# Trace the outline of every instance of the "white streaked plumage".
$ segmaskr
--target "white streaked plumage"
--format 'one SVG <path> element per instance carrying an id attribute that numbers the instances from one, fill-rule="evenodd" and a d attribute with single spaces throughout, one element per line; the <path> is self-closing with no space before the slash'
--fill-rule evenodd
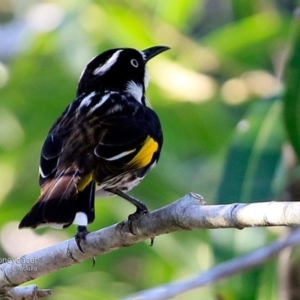
<path id="1" fill-rule="evenodd" d="M 39 167 L 39 173 L 42 178 L 46 178 L 47 177 L 43 172 L 41 167 Z"/>
<path id="2" fill-rule="evenodd" d="M 109 92 L 108 94 L 104 95 L 101 99 L 96 105 L 92 106 L 89 112 L 88 111 L 88 115 L 92 113 L 102 105 L 105 103 L 108 98 L 109 100 L 110 94 Z"/>
<path id="3" fill-rule="evenodd" d="M 123 108 L 123 106 L 118 104 L 115 104 L 111 109 L 107 110 L 107 114 L 115 113 L 122 110 Z"/>
<path id="4" fill-rule="evenodd" d="M 119 55 L 122 50 L 118 50 L 102 65 L 95 69 L 93 73 L 95 75 L 101 75 L 111 68 L 112 65 L 114 65 L 119 56 Z"/>
<path id="5" fill-rule="evenodd" d="M 84 106 L 86 107 L 90 105 L 92 97 L 96 95 L 96 92 L 91 92 L 93 93 L 88 94 L 81 102 L 78 108 L 79 109 L 83 108 Z"/>
<path id="6" fill-rule="evenodd" d="M 125 151 L 119 154 L 109 158 L 103 158 L 106 160 L 111 161 L 119 159 L 129 154 L 134 152 L 136 149 L 131 149 L 133 150 Z"/>

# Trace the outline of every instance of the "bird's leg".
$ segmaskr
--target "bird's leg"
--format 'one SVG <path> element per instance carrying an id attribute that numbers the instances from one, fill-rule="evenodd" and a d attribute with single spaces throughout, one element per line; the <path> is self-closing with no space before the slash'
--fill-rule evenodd
<path id="1" fill-rule="evenodd" d="M 123 198 L 128 201 L 135 206 L 136 206 L 137 209 L 135 213 L 134 214 L 142 215 L 148 213 L 149 211 L 146 205 L 137 199 L 136 199 L 129 195 L 116 188 L 108 188 L 107 191 L 115 194 Z"/>
<path id="2" fill-rule="evenodd" d="M 146 205 L 140 201 L 128 195 L 120 190 L 116 188 L 107 188 L 106 191 L 113 193 L 123 198 L 131 203 L 135 206 L 136 206 L 136 212 L 128 216 L 128 223 L 129 231 L 133 234 L 134 234 L 132 226 L 132 221 L 136 220 L 143 215 L 147 214 L 149 211 Z"/>
<path id="3" fill-rule="evenodd" d="M 83 248 L 82 250 L 81 244 L 82 240 L 85 240 L 86 235 L 90 233 L 87 229 L 87 227 L 85 226 L 78 226 L 77 228 L 77 232 L 75 236 L 75 240 L 78 247 L 80 251 L 84 253 Z"/>

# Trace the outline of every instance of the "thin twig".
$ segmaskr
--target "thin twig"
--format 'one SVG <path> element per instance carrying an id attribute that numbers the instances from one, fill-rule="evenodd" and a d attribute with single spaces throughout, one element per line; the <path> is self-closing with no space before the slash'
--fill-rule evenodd
<path id="1" fill-rule="evenodd" d="M 294 231 L 287 237 L 283 240 L 279 240 L 253 251 L 249 254 L 243 255 L 216 266 L 189 279 L 179 281 L 159 286 L 152 289 L 145 290 L 139 293 L 136 293 L 125 298 L 122 300 L 161 300 L 168 299 L 198 287 L 198 288 L 206 285 L 210 283 L 214 283 L 220 280 L 241 272 L 260 264 L 289 246 L 295 246 L 300 244 L 300 228 Z"/>

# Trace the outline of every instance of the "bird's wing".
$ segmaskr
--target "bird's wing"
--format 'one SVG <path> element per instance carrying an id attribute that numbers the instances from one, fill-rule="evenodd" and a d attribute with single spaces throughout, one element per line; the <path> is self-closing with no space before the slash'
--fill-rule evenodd
<path id="1" fill-rule="evenodd" d="M 42 148 L 40 159 L 40 165 L 39 169 L 40 183 L 41 187 L 50 178 L 54 177 L 57 170 L 60 156 L 61 155 L 63 151 L 64 141 L 62 137 L 58 135 L 52 134 L 50 133 L 47 137 Z"/>
<path id="2" fill-rule="evenodd" d="M 82 153 L 76 153 L 74 157 L 74 161 L 67 161 L 62 157 L 65 153 L 66 141 L 69 140 L 73 130 L 72 124 L 69 120 L 66 127 L 65 120 L 74 118 L 74 114 L 69 108 L 65 111 L 73 114 L 68 116 L 64 113 L 53 126 L 43 145 L 40 158 L 39 179 L 42 193 L 32 208 L 20 223 L 19 227 L 37 227 L 44 224 L 59 224 L 63 227 L 69 226 L 73 221 L 76 216 L 77 212 L 83 212 L 86 216 L 85 223 L 91 223 L 94 219 L 94 201 L 95 183 L 93 180 L 91 171 L 85 172 L 81 169 L 76 159 Z M 87 224 L 77 224 L 81 226 Z"/>
<path id="3" fill-rule="evenodd" d="M 162 142 L 162 138 L 160 124 L 157 117 L 149 111 L 143 111 L 143 113 L 130 116 L 121 116 L 111 118 L 107 118 L 101 122 L 102 129 L 98 144 L 94 149 L 94 153 L 101 162 L 98 166 L 96 173 L 97 181 L 101 183 L 102 180 L 110 179 L 111 177 L 135 170 L 146 168 L 156 159 L 158 159 L 158 157 Z M 155 121 L 152 120 L 154 117 Z"/>

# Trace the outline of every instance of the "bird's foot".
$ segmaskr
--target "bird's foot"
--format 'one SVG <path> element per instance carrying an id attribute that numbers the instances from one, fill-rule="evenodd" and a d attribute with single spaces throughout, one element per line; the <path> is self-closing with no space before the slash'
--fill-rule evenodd
<path id="1" fill-rule="evenodd" d="M 136 212 L 128 216 L 128 225 L 129 231 L 133 234 L 135 234 L 133 228 L 133 222 L 137 220 L 141 217 L 149 212 L 145 204 L 143 208 L 144 209 L 141 209 L 137 208 Z"/>
<path id="2" fill-rule="evenodd" d="M 137 208 L 136 212 L 128 216 L 128 228 L 131 234 L 136 235 L 136 234 L 133 229 L 133 222 L 137 220 L 144 215 L 145 215 L 150 212 L 149 211 L 147 207 L 147 206 L 142 203 L 143 206 L 145 206 L 141 209 Z M 154 237 L 151 237 L 150 246 L 153 246 L 154 242 Z"/>
<path id="3" fill-rule="evenodd" d="M 77 228 L 77 232 L 75 236 L 75 240 L 78 247 L 80 251 L 84 253 L 83 248 L 82 250 L 81 244 L 82 240 L 85 240 L 86 235 L 90 233 L 87 229 L 87 227 L 85 226 L 78 226 Z"/>

